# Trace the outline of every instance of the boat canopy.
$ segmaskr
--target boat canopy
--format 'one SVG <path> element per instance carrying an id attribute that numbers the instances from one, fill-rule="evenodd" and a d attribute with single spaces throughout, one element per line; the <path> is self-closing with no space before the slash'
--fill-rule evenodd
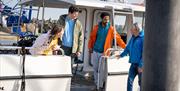
<path id="1" fill-rule="evenodd" d="M 70 6 L 68 5 L 71 5 L 75 3 L 74 0 L 23 0 L 19 2 L 19 5 L 25 5 L 29 6 L 29 5 L 41 7 L 43 6 L 43 1 L 45 3 L 45 7 L 54 8 L 66 8 Z"/>
<path id="2" fill-rule="evenodd" d="M 134 5 L 126 3 L 121 3 L 113 2 L 93 0 L 22 0 L 19 4 L 22 5 L 26 5 L 39 6 L 39 7 L 43 6 L 43 1 L 44 1 L 44 5 L 45 7 L 54 8 L 68 8 L 70 5 L 74 5 L 82 7 L 100 8 L 113 9 L 111 8 L 123 10 L 124 9 L 131 9 L 137 11 L 145 11 L 145 7 L 143 6 Z"/>

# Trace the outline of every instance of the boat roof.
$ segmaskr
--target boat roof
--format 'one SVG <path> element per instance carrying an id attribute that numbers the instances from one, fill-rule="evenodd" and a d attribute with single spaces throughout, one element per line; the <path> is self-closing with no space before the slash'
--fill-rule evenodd
<path id="1" fill-rule="evenodd" d="M 136 5 L 125 3 L 115 2 L 95 0 L 94 0 L 23 0 L 18 3 L 21 5 L 28 5 L 37 6 L 41 7 L 43 3 L 43 1 L 44 1 L 45 5 L 45 7 L 54 8 L 67 8 L 71 5 L 75 5 L 81 7 L 86 7 L 97 8 L 112 9 L 112 8 L 117 9 L 123 10 L 124 9 L 131 9 L 135 11 L 140 11 L 144 12 L 145 11 L 145 7 L 140 5 Z"/>

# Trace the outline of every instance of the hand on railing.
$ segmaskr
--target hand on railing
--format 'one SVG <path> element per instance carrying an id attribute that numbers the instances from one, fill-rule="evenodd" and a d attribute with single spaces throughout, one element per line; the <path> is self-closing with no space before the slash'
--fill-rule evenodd
<path id="1" fill-rule="evenodd" d="M 111 59 L 115 59 L 115 58 L 119 59 L 120 57 L 120 55 L 112 55 L 107 58 Z"/>
<path id="2" fill-rule="evenodd" d="M 115 55 L 117 59 L 120 59 L 121 58 L 120 55 Z"/>
<path id="3" fill-rule="evenodd" d="M 58 47 L 59 48 L 53 51 L 53 55 L 55 55 L 60 54 L 64 56 L 64 50 L 62 48 Z"/>
<path id="4" fill-rule="evenodd" d="M 115 48 L 110 48 L 106 50 L 105 55 L 108 55 L 110 58 L 113 58 L 114 57 L 115 58 L 115 55 L 118 55 L 120 53 L 120 51 L 122 51 L 122 49 L 115 49 Z M 118 54 L 117 53 L 118 52 Z M 109 54 L 109 55 L 108 54 Z"/>

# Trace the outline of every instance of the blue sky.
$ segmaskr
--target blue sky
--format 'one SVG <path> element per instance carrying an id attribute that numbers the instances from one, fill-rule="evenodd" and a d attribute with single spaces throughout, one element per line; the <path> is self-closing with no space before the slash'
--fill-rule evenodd
<path id="1" fill-rule="evenodd" d="M 54 9 L 49 8 L 45 8 L 45 19 L 50 19 L 48 18 L 54 19 L 58 19 L 59 17 L 59 15 L 67 13 L 67 10 L 65 9 L 56 9 L 52 8 Z M 11 7 L 12 7 L 20 0 L 2 0 L 5 4 Z M 142 2 L 142 0 L 126 0 L 131 3 Z M 32 17 L 36 18 L 37 16 L 37 11 L 33 11 L 32 16 Z M 41 17 L 42 13 L 41 15 L 42 9 L 42 7 L 40 11 L 39 19 L 42 19 L 42 15 Z"/>

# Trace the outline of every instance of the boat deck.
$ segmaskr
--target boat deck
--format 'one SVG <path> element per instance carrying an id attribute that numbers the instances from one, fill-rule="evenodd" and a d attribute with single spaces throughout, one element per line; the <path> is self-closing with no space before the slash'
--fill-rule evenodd
<path id="1" fill-rule="evenodd" d="M 95 88 L 95 83 L 94 85 L 93 78 L 92 77 L 86 78 L 83 76 L 79 74 L 78 74 L 74 76 L 73 75 L 71 82 L 71 91 L 94 91 L 91 89 Z"/>

